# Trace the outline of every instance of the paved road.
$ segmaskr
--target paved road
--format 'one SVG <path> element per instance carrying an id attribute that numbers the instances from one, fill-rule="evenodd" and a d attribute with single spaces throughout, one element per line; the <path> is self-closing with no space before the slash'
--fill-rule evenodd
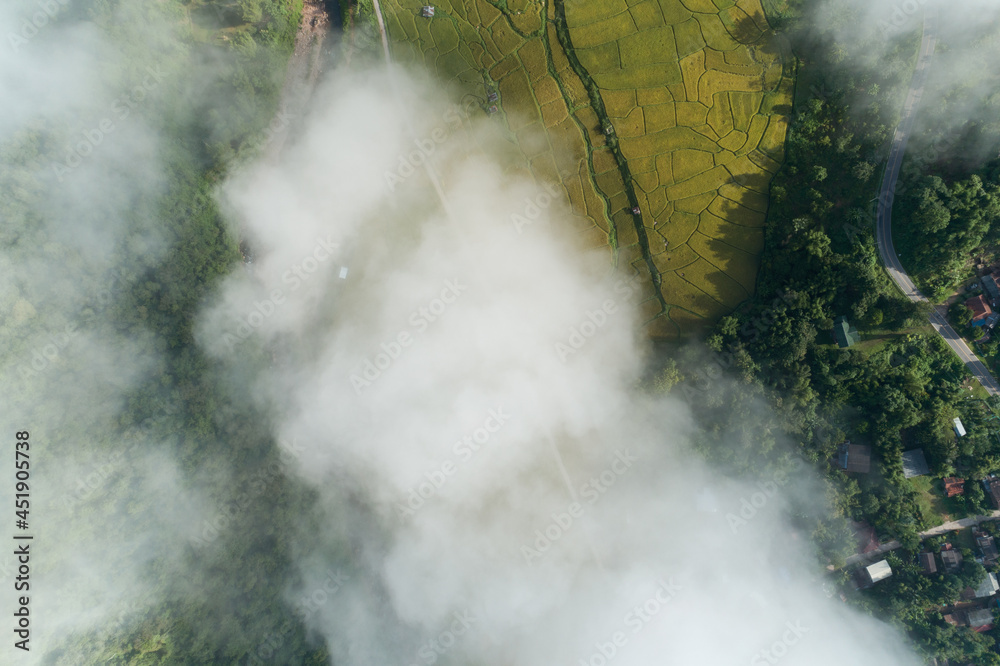
<path id="1" fill-rule="evenodd" d="M 926 297 L 918 290 L 900 262 L 894 248 L 891 232 L 891 216 L 896 184 L 918 105 L 923 92 L 937 40 L 932 24 L 932 14 L 930 9 L 925 12 L 923 38 L 921 43 L 918 61 L 904 106 L 902 118 L 895 132 L 878 200 L 876 223 L 876 237 L 880 255 L 889 275 L 905 295 L 912 301 L 927 301 Z M 944 306 L 939 306 L 930 316 L 931 325 L 966 365 L 969 371 L 991 395 L 1000 395 L 1000 385 L 982 362 L 978 360 L 970 348 L 947 321 Z"/>

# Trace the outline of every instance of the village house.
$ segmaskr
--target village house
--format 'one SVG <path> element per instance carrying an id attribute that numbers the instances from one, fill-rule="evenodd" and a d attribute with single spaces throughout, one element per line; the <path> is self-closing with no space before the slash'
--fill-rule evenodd
<path id="1" fill-rule="evenodd" d="M 964 479 L 957 477 L 947 477 L 943 479 L 945 493 L 947 497 L 954 497 L 964 494 Z"/>
<path id="2" fill-rule="evenodd" d="M 941 551 L 940 555 L 943 567 L 946 573 L 957 573 L 961 568 L 963 557 L 951 544 L 947 544 L 945 548 Z"/>
<path id="3" fill-rule="evenodd" d="M 833 332 L 836 342 L 840 348 L 846 348 L 852 346 L 860 341 L 860 337 L 856 328 L 850 324 L 845 316 L 840 316 L 835 320 Z"/>
<path id="4" fill-rule="evenodd" d="M 987 319 L 993 312 L 984 295 L 981 294 L 965 301 L 965 305 L 972 311 L 972 318 L 968 324 L 974 327 L 981 327 L 985 325 Z"/>
<path id="5" fill-rule="evenodd" d="M 871 468 L 871 446 L 852 444 L 849 440 L 840 445 L 838 452 L 838 466 L 843 470 L 849 473 L 868 474 Z"/>
<path id="6" fill-rule="evenodd" d="M 967 622 L 968 626 L 977 632 L 983 632 L 993 628 L 993 615 L 991 609 L 979 609 L 977 610 L 971 610 L 966 612 Z"/>
<path id="7" fill-rule="evenodd" d="M 981 599 L 991 597 L 1000 591 L 1000 585 L 995 574 L 990 572 L 973 592 L 974 598 Z"/>
<path id="8" fill-rule="evenodd" d="M 923 552 L 918 555 L 918 560 L 920 564 L 922 572 L 925 574 L 932 574 L 937 572 L 937 567 L 934 553 L 930 552 Z"/>
<path id="9" fill-rule="evenodd" d="M 996 546 L 994 537 L 982 532 L 974 532 L 973 535 L 975 539 L 976 545 L 979 550 L 982 557 L 982 564 L 989 566 L 998 560 L 998 551 Z"/>
<path id="10" fill-rule="evenodd" d="M 892 570 L 886 559 L 884 559 L 856 571 L 855 579 L 858 589 L 865 589 L 871 587 L 878 582 L 892 576 Z"/>
<path id="11" fill-rule="evenodd" d="M 903 453 L 902 458 L 903 469 L 905 478 L 912 478 L 929 474 L 929 467 L 922 449 L 913 449 Z"/>
<path id="12" fill-rule="evenodd" d="M 986 495 L 995 509 L 1000 509 L 1000 479 L 992 475 L 982 481 Z"/>

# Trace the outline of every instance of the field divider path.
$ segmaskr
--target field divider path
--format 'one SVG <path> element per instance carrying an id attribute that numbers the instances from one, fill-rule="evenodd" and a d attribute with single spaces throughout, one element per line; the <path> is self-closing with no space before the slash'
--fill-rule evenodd
<path id="1" fill-rule="evenodd" d="M 601 127 L 613 127 L 597 87 L 586 69 L 579 60 L 573 47 L 565 12 L 565 0 L 552 0 L 556 15 L 555 27 L 557 36 L 571 66 L 585 87 L 593 109 L 599 119 Z M 638 214 L 631 214 L 642 256 L 649 272 L 656 296 L 661 308 L 660 312 L 654 318 L 665 315 L 670 310 L 662 293 L 662 278 L 650 251 L 649 240 L 642 219 L 642 211 Z M 639 208 L 639 201 L 635 193 L 634 184 L 629 166 L 619 147 L 616 135 L 608 136 L 607 145 L 614 157 L 630 204 L 633 208 Z M 614 228 L 613 211 L 609 211 L 609 224 Z"/>
<path id="2" fill-rule="evenodd" d="M 568 492 L 570 498 L 575 502 L 578 498 L 557 443 L 550 433 L 546 432 L 546 437 Z M 390 71 L 390 76 L 394 83 L 395 79 L 392 69 L 392 61 L 382 11 L 379 0 L 372 0 L 378 25 L 387 67 Z M 438 178 L 429 161 L 425 160 L 424 165 L 450 221 L 457 227 L 456 219 L 452 214 L 445 194 Z M 603 571 L 604 567 L 598 554 L 589 530 L 585 530 L 592 555 L 599 569 Z M 399 98 L 398 89 L 394 90 Z M 411 126 L 411 133 L 416 134 Z"/>

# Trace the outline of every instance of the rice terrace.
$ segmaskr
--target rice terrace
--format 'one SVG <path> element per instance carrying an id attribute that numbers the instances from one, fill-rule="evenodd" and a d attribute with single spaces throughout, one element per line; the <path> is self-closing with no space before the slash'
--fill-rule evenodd
<path id="1" fill-rule="evenodd" d="M 774 34 L 759 0 L 554 0 L 443 0 L 432 7 L 405 0 L 382 2 L 395 61 L 423 63 L 467 94 L 481 99 L 487 112 L 495 115 L 518 145 L 520 166 L 542 183 L 561 184 L 576 216 L 578 231 L 588 247 L 608 247 L 612 264 L 636 272 L 644 285 L 643 312 L 650 335 L 673 339 L 715 322 L 753 294 L 761 250 L 770 181 L 782 161 L 792 99 L 794 66 L 783 40 Z"/>

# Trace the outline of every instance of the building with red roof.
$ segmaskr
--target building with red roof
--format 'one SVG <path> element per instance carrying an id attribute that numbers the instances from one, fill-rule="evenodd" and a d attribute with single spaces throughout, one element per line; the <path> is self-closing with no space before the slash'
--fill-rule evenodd
<path id="1" fill-rule="evenodd" d="M 946 497 L 952 497 L 964 494 L 964 479 L 956 477 L 948 477 L 943 479 Z"/>
<path id="2" fill-rule="evenodd" d="M 983 294 L 981 294 L 965 301 L 965 305 L 972 311 L 973 315 L 970 325 L 974 326 L 983 326 L 987 318 L 993 311 Z"/>

